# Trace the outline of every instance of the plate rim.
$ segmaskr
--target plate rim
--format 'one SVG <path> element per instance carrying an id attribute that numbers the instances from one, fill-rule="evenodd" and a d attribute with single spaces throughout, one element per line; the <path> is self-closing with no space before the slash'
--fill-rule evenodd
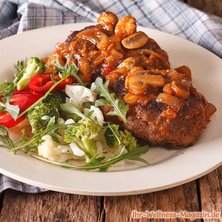
<path id="1" fill-rule="evenodd" d="M 67 191 L 62 189 L 51 186 L 50 189 L 51 190 L 68 193 L 79 194 L 83 195 L 110 196 L 132 195 L 136 194 L 147 193 L 163 190 L 181 185 L 185 183 L 189 182 L 201 177 L 202 176 L 207 174 L 222 165 L 222 159 L 221 161 L 211 168 L 195 176 L 176 182 L 172 184 L 164 185 L 160 187 L 143 189 L 138 190 L 126 191 L 107 192 L 91 191 L 71 190 Z M 2 40 L 0 40 L 0 45 L 14 40 L 15 39 L 20 38 L 26 35 L 31 35 L 35 33 L 44 32 L 44 30 L 48 30 L 51 29 L 53 30 L 62 27 L 66 29 L 66 26 L 68 30 L 68 28 L 78 26 L 83 26 L 83 27 L 90 24 L 95 24 L 93 23 L 76 23 L 72 24 L 67 24 L 45 27 L 28 31 L 11 36 Z M 23 178 L 15 174 L 9 172 L 4 169 L 2 169 L 0 164 L 0 172 L 7 176 L 14 178 L 22 182 L 41 187 L 46 189 L 51 185 L 46 185 L 40 182 L 27 179 L 28 178 Z M 147 31 L 152 30 L 152 32 L 163 33 L 169 37 L 178 38 L 186 42 L 188 42 L 194 45 L 200 49 L 206 51 L 204 52 L 210 55 L 213 56 L 221 61 L 219 57 L 213 53 L 202 47 L 194 43 L 180 37 L 154 29 L 143 27 L 138 27 L 138 29 L 145 30 Z M 159 44 L 158 40 L 157 43 Z M 72 29 L 75 30 L 75 28 Z M 169 57 L 171 57 L 170 54 Z"/>

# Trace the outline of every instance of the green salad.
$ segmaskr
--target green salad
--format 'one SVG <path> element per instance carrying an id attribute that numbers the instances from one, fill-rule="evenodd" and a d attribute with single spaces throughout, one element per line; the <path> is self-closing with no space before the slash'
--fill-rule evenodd
<path id="1" fill-rule="evenodd" d="M 69 63 L 68 58 L 66 63 L 63 67 L 57 62 L 53 65 L 53 69 L 49 67 L 39 58 L 34 57 L 25 62 L 17 62 L 17 70 L 12 82 L 3 82 L 0 87 L 0 94 L 1 98 L 0 107 L 0 145 L 7 148 L 14 153 L 21 152 L 43 161 L 64 167 L 76 169 L 105 171 L 111 166 L 123 160 L 143 161 L 146 165 L 148 163 L 140 156 L 148 151 L 148 145 L 141 146 L 135 137 L 126 129 L 122 129 L 119 125 L 106 121 L 101 107 L 108 106 L 110 111 L 105 115 L 117 116 L 124 124 L 127 115 L 128 107 L 123 101 L 115 97 L 115 95 L 109 91 L 109 81 L 104 82 L 99 76 L 92 84 L 84 84 L 78 74 L 78 69 L 75 63 Z M 19 132 L 17 138 L 11 138 L 11 130 Z"/>

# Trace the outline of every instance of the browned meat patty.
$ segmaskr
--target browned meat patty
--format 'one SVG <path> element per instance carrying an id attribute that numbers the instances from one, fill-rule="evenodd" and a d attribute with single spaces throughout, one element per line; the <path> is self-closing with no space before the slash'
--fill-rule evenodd
<path id="1" fill-rule="evenodd" d="M 104 12 L 98 19 L 98 25 L 94 26 L 89 26 L 82 30 L 73 32 L 64 43 L 58 44 L 55 51 L 49 58 L 48 62 L 58 59 L 63 64 L 69 56 L 71 62 L 75 62 L 79 69 L 78 75 L 86 83 L 91 83 L 99 76 L 109 81 L 110 90 L 115 93 L 117 97 L 129 105 L 129 110 L 127 114 L 127 122 L 124 124 L 117 118 L 105 115 L 111 107 L 102 107 L 106 120 L 117 123 L 131 131 L 134 135 L 146 141 L 150 144 L 159 145 L 163 145 L 171 147 L 183 147 L 191 145 L 195 143 L 207 125 L 211 116 L 216 110 L 214 106 L 206 101 L 204 97 L 196 91 L 192 84 L 191 70 L 186 66 L 182 66 L 176 69 L 171 68 L 167 53 L 151 38 L 145 33 L 136 30 L 136 19 L 130 16 L 126 16 L 119 20 L 116 15 L 110 12 Z"/>
<path id="2" fill-rule="evenodd" d="M 216 110 L 214 106 L 206 101 L 206 99 L 200 94 L 194 91 L 186 102 L 183 108 L 177 114 L 175 119 L 169 120 L 162 115 L 164 111 L 168 108 L 164 105 L 155 101 L 152 101 L 148 104 L 144 106 L 142 105 L 138 105 L 130 109 L 125 127 L 129 130 L 136 136 L 145 140 L 150 144 L 155 145 L 164 145 L 173 148 L 184 147 L 192 145 L 196 142 L 207 125 L 210 117 Z"/>

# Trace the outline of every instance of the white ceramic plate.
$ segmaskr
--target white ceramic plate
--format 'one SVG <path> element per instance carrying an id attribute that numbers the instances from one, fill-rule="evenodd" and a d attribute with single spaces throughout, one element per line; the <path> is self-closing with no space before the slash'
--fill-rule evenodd
<path id="1" fill-rule="evenodd" d="M 157 41 L 163 49 L 167 50 L 173 68 L 185 64 L 191 67 L 193 75 L 193 83 L 196 88 L 206 96 L 209 101 L 216 105 L 217 111 L 208 127 L 204 132 L 197 144 L 180 152 L 167 150 L 162 148 L 151 148 L 150 152 L 145 156 L 153 165 L 139 168 L 136 164 L 113 168 L 116 170 L 109 172 L 89 172 L 65 169 L 47 164 L 24 155 L 14 155 L 10 153 L 5 149 L 0 149 L 0 172 L 10 177 L 29 184 L 52 190 L 70 193 L 93 195 L 125 195 L 151 192 L 176 186 L 195 179 L 211 171 L 222 164 L 222 73 L 222 60 L 208 51 L 192 43 L 182 39 L 159 31 L 146 28 L 139 28 Z M 44 57 L 51 53 L 54 49 L 56 43 L 64 41 L 69 33 L 74 30 L 78 30 L 90 24 L 72 24 L 45 28 L 27 32 L 0 41 L 0 82 L 11 78 L 14 71 L 13 67 L 17 60 L 28 58 L 32 56 Z"/>

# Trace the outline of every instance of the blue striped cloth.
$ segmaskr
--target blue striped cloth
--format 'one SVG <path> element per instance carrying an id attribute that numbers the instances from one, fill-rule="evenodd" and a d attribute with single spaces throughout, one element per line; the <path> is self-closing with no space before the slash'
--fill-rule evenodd
<path id="1" fill-rule="evenodd" d="M 139 25 L 156 29 L 176 35 L 187 39 L 205 47 L 219 56 L 222 57 L 222 18 L 204 13 L 185 4 L 181 1 L 175 0 L 89 0 L 49 0 L 45 1 L 37 0 L 14 0 L 6 1 L 0 0 L 0 39 L 2 39 L 15 34 L 29 30 L 54 25 L 81 22 L 96 22 L 98 15 L 103 11 L 111 11 L 115 13 L 120 17 L 127 15 L 133 15 L 137 20 Z M 38 188 L 15 181 L 1 174 L 0 179 L 0 191 L 10 188 L 26 192 L 40 192 L 45 190 Z"/>

